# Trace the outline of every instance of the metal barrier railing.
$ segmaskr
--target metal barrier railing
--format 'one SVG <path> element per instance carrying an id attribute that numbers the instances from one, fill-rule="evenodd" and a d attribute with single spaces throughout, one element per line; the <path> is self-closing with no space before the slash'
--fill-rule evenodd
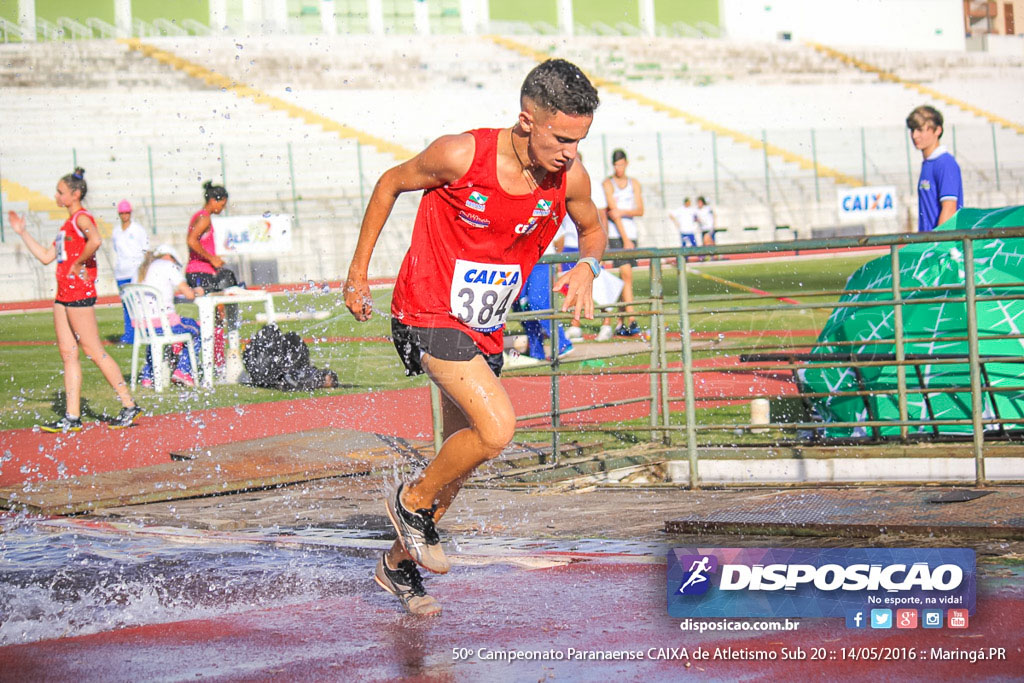
<path id="1" fill-rule="evenodd" d="M 805 430 L 818 443 L 821 429 L 859 428 L 872 433 L 875 441 L 906 441 L 938 436 L 940 426 L 970 426 L 975 483 L 986 484 L 984 449 L 987 433 L 992 439 L 1018 433 L 1024 441 L 1024 430 L 1007 430 L 1008 426 L 1024 424 L 1024 419 L 1000 416 L 993 398 L 997 393 L 1024 392 L 1024 382 L 996 385 L 985 368 L 988 363 L 1024 364 L 1024 355 L 982 356 L 979 350 L 982 340 L 1024 340 L 1024 334 L 979 334 L 977 308 L 978 302 L 1024 300 L 1024 262 L 1020 266 L 1021 277 L 1011 282 L 976 283 L 973 245 L 979 240 L 1024 238 L 1024 227 L 811 240 L 617 252 L 615 256 L 649 260 L 650 297 L 633 300 L 633 315 L 650 319 L 649 358 L 643 367 L 612 367 L 590 371 L 558 358 L 557 334 L 551 334 L 551 364 L 516 373 L 516 377 L 550 377 L 551 409 L 519 416 L 520 424 L 547 418 L 548 425 L 519 427 L 518 432 L 550 434 L 553 461 L 557 463 L 564 435 L 597 432 L 649 433 L 650 442 L 671 445 L 675 436 L 683 435 L 689 466 L 689 486 L 695 489 L 701 485 L 697 435 L 733 430 Z M 696 268 L 688 259 L 747 254 L 799 253 L 820 250 L 860 249 L 887 246 L 892 270 L 892 287 L 857 290 L 809 290 L 690 296 L 688 278 Z M 717 350 L 703 348 L 693 332 L 693 319 L 706 316 L 795 310 L 791 296 L 801 296 L 800 310 L 892 307 L 894 319 L 895 338 L 827 342 L 840 348 L 891 345 L 893 353 L 806 353 L 817 341 L 737 345 L 722 349 L 729 352 L 752 351 L 737 358 L 738 364 L 695 366 L 695 354 Z M 849 368 L 858 378 L 858 389 L 821 392 L 800 390 L 795 396 L 805 403 L 827 397 L 860 398 L 865 402 L 867 419 L 854 421 L 789 420 L 771 423 L 698 421 L 698 405 L 705 401 L 745 401 L 779 396 L 754 393 L 717 395 L 707 398 L 695 395 L 695 375 L 710 373 L 790 372 L 794 375 L 808 369 Z M 964 279 L 962 283 L 902 287 L 899 250 L 908 244 L 957 242 L 963 253 Z M 598 375 L 606 378 L 649 374 L 651 387 L 644 395 L 571 407 L 561 406 L 561 384 L 567 376 Z M 931 337 L 904 337 L 905 307 L 937 302 L 966 307 L 966 334 Z M 564 416 L 639 403 L 648 404 L 649 418 L 643 426 L 607 422 L 565 425 Z M 922 380 L 921 366 L 962 366 L 969 366 L 969 385 L 927 387 Z M 946 418 L 936 415 L 929 402 L 936 396 L 970 392 L 970 417 Z M 967 353 L 941 354 L 906 353 L 907 344 L 930 342 L 942 343 L 967 341 Z M 859 376 L 863 371 L 891 367 L 896 369 L 896 387 L 867 388 Z M 869 406 L 869 399 L 894 396 L 898 406 L 898 419 L 876 419 Z M 551 309 L 511 314 L 510 321 L 528 319 L 569 320 L 571 316 Z M 670 320 L 677 323 L 680 334 L 679 365 L 669 363 L 668 337 Z M 868 301 L 807 301 L 815 298 L 857 293 L 888 294 L 887 298 Z M 665 295 L 664 263 L 672 262 L 679 289 L 674 303 Z M 908 408 L 908 396 L 923 397 L 928 419 L 911 419 Z M 440 395 L 433 386 L 436 446 L 440 448 Z M 573 261 L 575 255 L 544 256 L 538 268 Z M 671 424 L 671 403 L 684 403 L 684 423 Z M 623 313 L 624 303 L 594 313 L 598 318 L 614 318 Z M 682 374 L 683 395 L 671 396 L 669 377 Z M 919 387 L 908 386 L 907 371 L 916 373 Z M 881 437 L 882 428 L 898 429 L 898 437 Z M 987 415 L 982 404 L 987 393 L 993 410 Z M 904 298 L 914 292 L 925 293 L 927 298 Z M 954 293 L 958 296 L 934 297 L 930 293 Z"/>

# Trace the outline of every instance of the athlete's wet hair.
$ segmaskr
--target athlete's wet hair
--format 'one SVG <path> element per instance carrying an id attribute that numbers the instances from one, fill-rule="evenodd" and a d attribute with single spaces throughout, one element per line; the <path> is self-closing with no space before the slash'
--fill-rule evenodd
<path id="1" fill-rule="evenodd" d="M 912 131 L 922 128 L 929 123 L 934 127 L 943 128 L 943 115 L 935 108 L 928 105 L 922 105 L 915 108 L 908 116 L 906 120 L 906 126 Z M 939 139 L 943 135 L 940 132 Z"/>
<path id="2" fill-rule="evenodd" d="M 521 89 L 521 99 L 530 99 L 539 106 L 550 111 L 558 111 L 572 115 L 592 115 L 600 103 L 597 92 L 587 77 L 577 66 L 563 59 L 549 59 L 536 67 L 526 76 Z"/>
<path id="3" fill-rule="evenodd" d="M 214 186 L 213 181 L 207 181 L 203 184 L 205 201 L 227 199 L 228 197 L 228 192 L 223 186 L 215 185 Z"/>
<path id="4" fill-rule="evenodd" d="M 85 170 L 80 167 L 76 167 L 73 172 L 64 176 L 60 179 L 72 192 L 79 191 L 80 193 L 79 201 L 85 200 L 87 192 L 87 184 L 84 178 Z"/>

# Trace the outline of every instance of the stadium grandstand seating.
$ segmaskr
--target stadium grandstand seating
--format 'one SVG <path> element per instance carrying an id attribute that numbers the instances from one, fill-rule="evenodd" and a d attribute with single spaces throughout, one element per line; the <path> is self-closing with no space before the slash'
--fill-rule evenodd
<path id="1" fill-rule="evenodd" d="M 805 45 L 789 43 L 742 44 L 723 39 L 585 36 L 570 40 L 551 36 L 518 37 L 529 49 L 517 50 L 488 37 L 452 36 L 279 36 L 146 38 L 144 44 L 180 59 L 176 67 L 113 39 L 0 45 L 0 123 L 6 135 L 0 150 L 4 209 L 25 210 L 32 196 L 32 229 L 49 236 L 56 220 L 42 210 L 57 178 L 77 164 L 87 168 L 90 207 L 109 224 L 116 219 L 112 205 L 126 196 L 139 208 L 138 217 L 164 240 L 183 246 L 186 219 L 200 205 L 202 180 L 224 180 L 231 194 L 231 213 L 294 213 L 298 219 L 292 252 L 276 257 L 282 281 L 341 278 L 355 241 L 362 209 L 378 174 L 404 156 L 366 141 L 375 138 L 415 151 L 437 135 L 484 125 L 509 125 L 516 119 L 519 82 L 540 55 L 561 56 L 577 61 L 602 87 L 602 106 L 582 150 L 593 177 L 608 173 L 610 150 L 621 146 L 630 154 L 630 173 L 643 181 L 647 206 L 643 241 L 651 246 L 674 246 L 678 239 L 664 214 L 687 196 L 706 195 L 715 206 L 727 240 L 773 239 L 775 226 L 788 224 L 799 237 L 835 224 L 836 188 L 845 182 L 896 186 L 902 207 L 900 219 L 869 227 L 878 232 L 901 230 L 912 224 L 919 156 L 908 144 L 902 121 L 911 108 L 924 102 L 921 94 Z M 975 54 L 937 55 L 872 51 L 854 56 L 1012 120 L 1021 118 L 1019 87 L 1024 60 Z M 968 205 L 983 206 L 1024 202 L 1024 136 L 955 107 L 940 105 L 947 117 L 947 143 L 963 165 Z M 8 229 L 0 250 L 0 300 L 47 297 L 52 286 L 50 273 L 36 267 Z M 408 239 L 416 198 L 405 197 L 384 234 L 371 275 L 394 275 Z M 198 68 L 252 88 L 228 90 L 196 77 Z M 351 128 L 337 131 L 312 122 L 312 113 Z M 114 292 L 113 281 L 102 281 L 101 292 Z M 15 182 L 30 193 L 12 191 Z"/>

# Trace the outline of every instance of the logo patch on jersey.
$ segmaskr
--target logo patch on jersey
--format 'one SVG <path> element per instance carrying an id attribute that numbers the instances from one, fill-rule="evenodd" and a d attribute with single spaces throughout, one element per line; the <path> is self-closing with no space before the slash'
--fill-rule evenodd
<path id="1" fill-rule="evenodd" d="M 471 268 L 466 271 L 463 279 L 467 283 L 482 284 L 500 286 L 511 286 L 519 284 L 520 272 L 516 269 L 506 271 L 496 268 Z"/>
<path id="2" fill-rule="evenodd" d="M 926 191 L 930 190 L 931 186 L 930 181 L 926 179 L 922 179 L 920 182 L 920 189 Z"/>
<path id="3" fill-rule="evenodd" d="M 535 217 L 541 217 L 548 216 L 551 212 L 552 202 L 546 200 L 540 199 L 533 211 L 532 215 Z"/>
<path id="4" fill-rule="evenodd" d="M 491 224 L 489 220 L 483 217 L 463 211 L 459 211 L 458 218 L 469 225 L 474 228 L 487 228 Z"/>
<path id="5" fill-rule="evenodd" d="M 523 235 L 528 235 L 534 231 L 538 226 L 538 217 L 535 216 L 530 218 L 528 222 L 523 224 L 517 224 L 514 230 L 516 234 Z"/>
<path id="6" fill-rule="evenodd" d="M 466 202 L 466 206 L 481 212 L 485 211 L 485 205 L 489 198 L 474 190 L 469 196 Z"/>

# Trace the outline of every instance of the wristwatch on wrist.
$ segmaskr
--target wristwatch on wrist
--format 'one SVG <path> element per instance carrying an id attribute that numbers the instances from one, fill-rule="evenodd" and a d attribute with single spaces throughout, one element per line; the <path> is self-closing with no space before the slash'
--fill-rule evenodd
<path id="1" fill-rule="evenodd" d="M 595 278 L 599 276 L 602 270 L 599 261 L 594 257 L 584 257 L 579 259 L 579 263 L 583 263 L 587 264 L 590 268 Z"/>

